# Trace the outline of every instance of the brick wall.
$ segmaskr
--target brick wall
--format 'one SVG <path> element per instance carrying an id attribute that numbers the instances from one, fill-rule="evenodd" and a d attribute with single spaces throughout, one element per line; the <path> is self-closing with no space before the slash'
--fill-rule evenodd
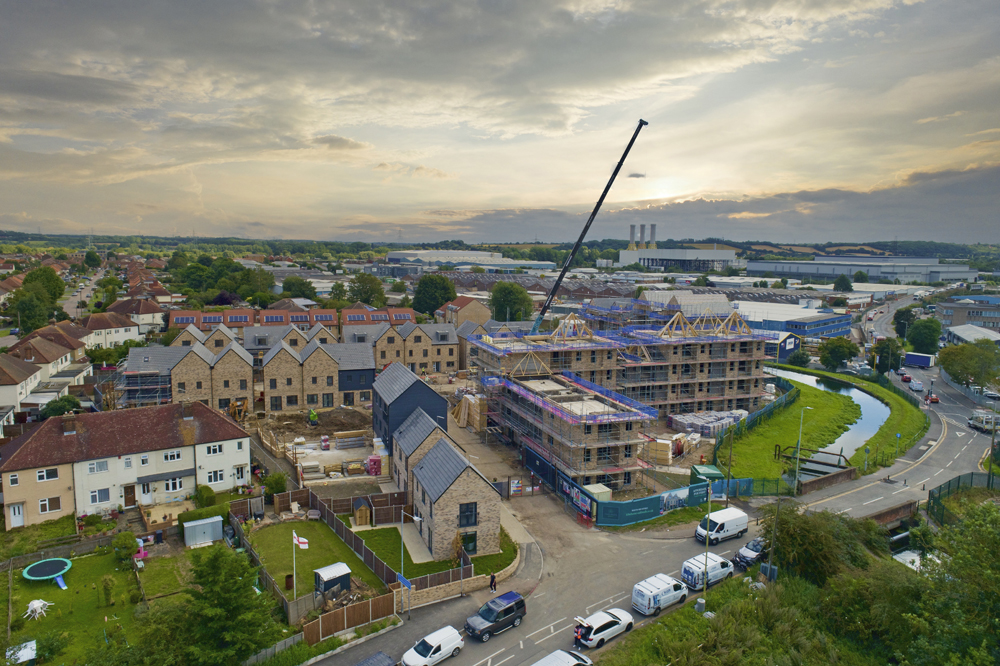
<path id="1" fill-rule="evenodd" d="M 336 361 L 320 348 L 309 356 L 302 366 L 304 401 L 305 407 L 323 407 L 323 394 L 333 394 L 333 406 L 338 406 L 343 403 L 338 380 L 339 367 Z M 316 404 L 309 404 L 304 396 L 316 396 Z M 328 385 L 328 380 L 332 376 L 332 386 Z"/>
<path id="2" fill-rule="evenodd" d="M 170 346 L 193 346 L 196 342 L 200 342 L 194 335 L 185 329 L 172 341 Z M 187 345 L 183 344 L 187 341 Z"/>
<path id="3" fill-rule="evenodd" d="M 234 351 L 230 350 L 217 362 L 212 370 L 212 407 L 221 409 L 219 402 L 223 398 L 231 401 L 237 398 L 247 398 L 249 407 L 253 405 L 253 372 L 252 365 L 248 363 Z M 240 380 L 245 381 L 245 388 L 241 390 Z"/>
<path id="4" fill-rule="evenodd" d="M 420 515 L 425 521 L 422 537 L 426 545 L 432 534 L 432 557 L 437 561 L 449 559 L 454 555 L 453 543 L 456 533 L 477 532 L 477 556 L 499 552 L 500 510 L 501 498 L 494 488 L 468 467 L 443 495 L 435 502 L 431 512 L 430 497 L 414 497 L 414 505 L 419 506 Z M 459 505 L 472 502 L 477 503 L 478 525 L 459 528 Z"/>
<path id="5" fill-rule="evenodd" d="M 286 350 L 282 349 L 263 368 L 265 402 L 265 409 L 269 414 L 272 410 L 271 398 L 276 396 L 281 397 L 281 405 L 282 411 L 293 411 L 305 408 L 303 393 L 302 376 L 302 369 L 297 359 L 293 358 Z M 289 407 L 287 400 L 288 396 L 294 396 L 296 404 Z M 276 388 L 271 388 L 271 380 L 275 380 Z"/>
<path id="6" fill-rule="evenodd" d="M 394 327 L 385 332 L 382 336 L 375 344 L 374 351 L 374 355 L 377 367 L 381 367 L 392 362 L 405 362 L 404 355 L 405 345 L 402 337 Z"/>
<path id="7" fill-rule="evenodd" d="M 178 363 L 174 367 L 171 372 L 172 402 L 193 401 L 203 401 L 212 406 L 212 382 L 211 371 L 207 362 L 195 353 L 190 352 Z M 180 384 L 184 384 L 184 392 L 180 390 Z M 200 381 L 202 388 L 197 388 Z"/>
<path id="8" fill-rule="evenodd" d="M 295 351 L 300 352 L 308 343 L 307 339 L 301 332 L 294 328 L 291 328 L 288 332 L 282 339 L 290 345 Z"/>

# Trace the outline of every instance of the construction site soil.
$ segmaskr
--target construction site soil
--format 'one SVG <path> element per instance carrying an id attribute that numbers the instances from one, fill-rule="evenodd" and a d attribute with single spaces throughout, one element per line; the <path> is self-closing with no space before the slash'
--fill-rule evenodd
<path id="1" fill-rule="evenodd" d="M 318 439 L 320 435 L 327 435 L 332 437 L 335 433 L 348 431 L 365 430 L 371 431 L 372 423 L 371 413 L 348 408 L 336 408 L 325 411 L 317 411 L 319 426 L 308 426 L 308 412 L 285 414 L 278 414 L 273 418 L 261 421 L 261 426 L 272 431 L 279 440 L 284 436 L 285 441 L 289 442 L 296 437 L 303 436 L 309 440 Z"/>

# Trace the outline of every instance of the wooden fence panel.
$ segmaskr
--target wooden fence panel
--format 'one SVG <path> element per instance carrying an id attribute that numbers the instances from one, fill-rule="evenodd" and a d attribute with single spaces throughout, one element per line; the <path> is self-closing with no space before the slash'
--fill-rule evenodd
<path id="1" fill-rule="evenodd" d="M 377 494 L 375 495 L 369 495 L 368 498 L 373 507 L 380 508 L 386 507 L 390 506 L 390 497 L 386 494 Z"/>
<path id="2" fill-rule="evenodd" d="M 394 507 L 384 506 L 386 507 L 376 507 L 373 511 L 373 516 L 375 524 L 378 525 L 390 524 L 399 521 L 394 519 L 398 514 Z"/>
<path id="3" fill-rule="evenodd" d="M 242 499 L 240 500 L 235 500 L 230 503 L 230 512 L 236 515 L 250 516 L 249 499 Z"/>
<path id="4" fill-rule="evenodd" d="M 374 561 L 375 557 L 373 552 L 365 545 L 363 560 L 365 564 L 370 570 L 374 565 Z"/>
<path id="5" fill-rule="evenodd" d="M 372 604 L 372 620 L 378 620 L 395 614 L 395 595 L 390 593 L 371 600 Z"/>
<path id="6" fill-rule="evenodd" d="M 401 506 L 406 504 L 407 493 L 403 492 L 390 493 L 391 497 L 390 503 L 394 506 Z"/>
<path id="7" fill-rule="evenodd" d="M 369 601 L 362 601 L 345 607 L 346 614 L 346 623 L 348 628 L 353 628 L 371 622 L 371 606 Z"/>
<path id="8" fill-rule="evenodd" d="M 320 616 L 321 626 L 322 631 L 321 634 L 323 639 L 328 638 L 344 630 L 346 613 L 343 609 L 338 609 Z"/>
<path id="9" fill-rule="evenodd" d="M 339 515 L 350 513 L 352 509 L 352 499 L 332 499 L 330 502 L 330 507 L 333 512 Z"/>
<path id="10" fill-rule="evenodd" d="M 321 629 L 319 620 L 316 620 L 303 626 L 304 640 L 311 646 L 312 646 L 321 641 Z"/>

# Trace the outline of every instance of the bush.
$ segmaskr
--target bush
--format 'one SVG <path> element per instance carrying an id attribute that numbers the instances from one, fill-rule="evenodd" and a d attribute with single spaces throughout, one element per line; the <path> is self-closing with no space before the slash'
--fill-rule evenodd
<path id="1" fill-rule="evenodd" d="M 279 473 L 272 474 L 265 478 L 263 483 L 266 493 L 271 496 L 285 492 L 287 485 L 287 479 L 284 473 L 279 472 Z"/>
<path id="2" fill-rule="evenodd" d="M 54 630 L 40 636 L 36 640 L 36 655 L 38 663 L 47 663 L 53 660 L 69 646 L 69 639 L 68 635 L 57 630 Z"/>
<path id="3" fill-rule="evenodd" d="M 798 349 L 787 357 L 786 361 L 788 364 L 800 367 L 807 367 L 811 360 L 808 352 L 802 349 Z"/>
<path id="4" fill-rule="evenodd" d="M 203 508 L 214 506 L 216 502 L 216 495 L 213 489 L 206 485 L 199 485 L 197 488 L 194 499 L 196 507 Z"/>
<path id="5" fill-rule="evenodd" d="M 94 527 L 102 522 L 102 517 L 98 514 L 92 514 L 84 517 L 83 521 L 85 526 L 90 527 Z"/>
<path id="6" fill-rule="evenodd" d="M 130 531 L 126 531 L 120 533 L 113 538 L 112 545 L 115 550 L 117 558 L 122 562 L 126 562 L 132 559 L 133 555 L 138 551 L 138 547 L 134 533 Z"/>

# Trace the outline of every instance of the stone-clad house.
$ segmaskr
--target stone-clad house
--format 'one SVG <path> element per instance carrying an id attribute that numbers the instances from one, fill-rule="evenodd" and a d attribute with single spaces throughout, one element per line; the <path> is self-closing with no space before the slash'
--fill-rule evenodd
<path id="1" fill-rule="evenodd" d="M 375 367 L 371 347 L 366 344 L 321 344 L 318 335 L 298 352 L 287 340 L 280 340 L 262 359 L 263 370 L 265 411 L 272 412 L 334 407 L 370 401 Z"/>
<path id="2" fill-rule="evenodd" d="M 415 514 L 423 520 L 417 522 L 418 529 L 434 560 L 447 560 L 455 555 L 454 545 L 456 534 L 468 555 L 492 554 L 500 551 L 500 523 L 501 497 L 499 492 L 447 439 L 441 438 L 413 468 L 413 503 Z"/>
<path id="3" fill-rule="evenodd" d="M 486 329 L 481 325 L 474 321 L 468 320 L 459 325 L 456 329 L 456 334 L 458 338 L 458 342 L 459 370 L 467 370 L 469 366 L 468 361 L 468 337 L 471 335 L 483 335 L 487 333 Z"/>
<path id="4" fill-rule="evenodd" d="M 422 409 L 418 407 L 413 412 L 393 434 L 395 446 L 392 475 L 398 488 L 407 493 L 413 484 L 412 472 L 414 468 L 437 441 L 447 437 L 447 433 Z M 414 500 L 410 496 L 409 504 Z"/>
<path id="5" fill-rule="evenodd" d="M 171 346 L 191 346 L 196 343 L 200 343 L 215 353 L 230 344 L 238 341 L 235 331 L 223 325 L 207 333 L 201 331 L 191 323 L 171 342 Z"/>
<path id="6" fill-rule="evenodd" d="M 404 341 L 405 351 L 404 362 L 411 371 L 418 374 L 434 372 L 450 373 L 459 370 L 459 342 L 454 324 L 418 324 L 408 323 L 399 327 L 398 331 Z"/>
<path id="7" fill-rule="evenodd" d="M 196 340 L 191 346 L 147 347 L 130 349 L 125 373 L 116 388 L 122 392 L 120 402 L 128 407 L 187 401 L 199 401 L 216 409 L 225 410 L 236 398 L 245 398 L 249 405 L 253 405 L 253 361 L 248 352 L 234 341 L 215 353 Z"/>
<path id="8" fill-rule="evenodd" d="M 433 420 L 447 430 L 448 403 L 446 398 L 438 393 L 430 386 L 401 364 L 394 363 L 383 369 L 375 381 L 372 410 L 373 428 L 375 436 L 382 438 L 391 457 L 394 453 L 393 434 L 413 412 L 416 408 L 420 408 Z"/>

